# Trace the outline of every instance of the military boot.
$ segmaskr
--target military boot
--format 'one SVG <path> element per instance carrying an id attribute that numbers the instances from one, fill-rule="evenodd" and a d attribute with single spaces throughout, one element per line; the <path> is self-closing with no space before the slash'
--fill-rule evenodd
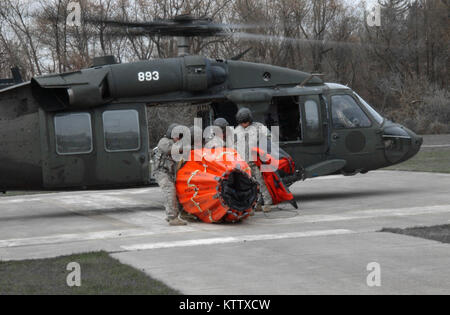
<path id="1" fill-rule="evenodd" d="M 187 225 L 187 223 L 179 218 L 177 217 L 175 218 L 169 219 L 169 225 L 172 226 L 183 226 Z"/>
<path id="2" fill-rule="evenodd" d="M 270 205 L 264 205 L 262 208 L 262 209 L 264 213 L 268 213 L 272 211 L 272 206 Z"/>
<path id="3" fill-rule="evenodd" d="M 184 211 L 183 211 L 181 212 L 180 213 L 180 218 L 185 221 L 190 222 L 197 222 L 198 220 L 199 219 L 195 216 L 191 214 Z"/>

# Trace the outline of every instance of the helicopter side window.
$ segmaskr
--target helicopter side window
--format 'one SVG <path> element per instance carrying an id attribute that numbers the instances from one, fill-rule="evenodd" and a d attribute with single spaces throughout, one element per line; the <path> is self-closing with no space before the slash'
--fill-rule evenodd
<path id="1" fill-rule="evenodd" d="M 139 116 L 138 112 L 135 110 L 112 110 L 103 112 L 103 120 L 105 144 L 105 150 L 108 152 L 112 152 L 135 151 L 140 149 L 140 139 Z"/>
<path id="2" fill-rule="evenodd" d="M 371 127 L 371 122 L 367 116 L 350 95 L 333 95 L 332 98 L 332 116 L 334 129 L 341 129 L 360 128 Z"/>
<path id="3" fill-rule="evenodd" d="M 306 133 L 307 134 L 309 139 L 320 139 L 321 137 L 320 122 L 319 112 L 319 108 L 318 103 L 312 100 L 307 100 L 304 104 L 305 107 Z"/>
<path id="4" fill-rule="evenodd" d="M 88 113 L 73 113 L 69 114 L 59 114 L 54 117 L 56 144 L 56 150 L 59 155 L 89 154 L 93 151 L 93 141 L 92 132 L 91 115 Z"/>

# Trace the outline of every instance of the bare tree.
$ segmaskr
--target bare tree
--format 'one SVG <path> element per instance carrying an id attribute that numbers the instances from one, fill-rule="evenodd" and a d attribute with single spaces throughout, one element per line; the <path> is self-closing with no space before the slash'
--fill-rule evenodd
<path id="1" fill-rule="evenodd" d="M 7 24 L 21 45 L 21 47 L 25 53 L 27 58 L 31 75 L 38 75 L 42 74 L 41 67 L 39 60 L 40 59 L 38 54 L 39 48 L 39 38 L 35 39 L 38 35 L 35 31 L 31 16 L 30 7 L 29 2 L 22 2 L 18 0 L 3 0 L 0 5 L 0 14 L 3 23 Z"/>

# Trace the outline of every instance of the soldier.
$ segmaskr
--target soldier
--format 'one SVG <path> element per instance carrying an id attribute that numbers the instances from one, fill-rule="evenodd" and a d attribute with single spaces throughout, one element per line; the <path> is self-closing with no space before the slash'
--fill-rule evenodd
<path id="1" fill-rule="evenodd" d="M 175 124 L 171 124 L 168 129 L 166 135 L 159 141 L 155 158 L 155 177 L 158 184 L 161 188 L 164 195 L 165 209 L 168 221 L 170 226 L 179 226 L 186 225 L 186 222 L 179 218 L 179 212 L 180 206 L 176 194 L 175 182 L 176 176 L 176 168 L 177 162 L 173 160 L 171 154 L 173 146 L 175 146 L 180 142 L 180 136 L 172 136 L 172 131 L 179 125 Z"/>
<path id="2" fill-rule="evenodd" d="M 243 148 L 245 151 L 244 157 L 251 169 L 252 177 L 259 183 L 262 197 L 258 203 L 256 210 L 257 211 L 271 212 L 272 198 L 268 190 L 258 166 L 250 158 L 251 154 L 250 153 L 251 148 L 258 145 L 258 138 L 261 137 L 270 138 L 270 131 L 262 124 L 258 122 L 254 122 L 251 111 L 247 108 L 241 108 L 236 115 L 236 120 L 239 125 L 235 128 L 235 144 L 238 151 L 240 154 Z M 265 205 L 262 207 L 261 202 Z M 241 142 L 245 141 L 245 143 Z"/>
<path id="3" fill-rule="evenodd" d="M 214 128 L 215 127 L 219 127 L 222 131 L 222 135 L 220 136 L 217 134 L 213 132 L 207 140 L 206 143 L 206 147 L 209 148 L 221 148 L 226 146 L 226 134 L 227 128 L 229 125 L 228 121 L 224 118 L 217 118 L 213 123 Z"/>

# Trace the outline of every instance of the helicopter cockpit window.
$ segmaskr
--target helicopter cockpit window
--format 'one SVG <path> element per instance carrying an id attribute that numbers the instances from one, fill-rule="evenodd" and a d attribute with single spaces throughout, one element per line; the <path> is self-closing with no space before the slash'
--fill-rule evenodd
<path id="1" fill-rule="evenodd" d="M 333 95 L 332 98 L 332 109 L 333 125 L 335 129 L 362 128 L 369 127 L 371 126 L 371 122 L 367 116 L 355 101 L 352 96 L 348 95 Z"/>
<path id="2" fill-rule="evenodd" d="M 74 113 L 70 114 L 59 114 L 54 117 L 56 142 L 56 150 L 59 155 L 64 155 L 87 154 L 92 153 L 93 147 L 91 117 L 90 113 Z"/>
<path id="3" fill-rule="evenodd" d="M 366 108 L 373 117 L 380 125 L 384 122 L 384 118 L 371 106 L 361 97 L 356 93 L 354 93 L 355 95 Z"/>
<path id="4" fill-rule="evenodd" d="M 139 117 L 137 110 L 113 110 L 103 112 L 103 119 L 105 143 L 105 148 L 107 152 L 135 151 L 140 149 L 140 140 Z"/>

